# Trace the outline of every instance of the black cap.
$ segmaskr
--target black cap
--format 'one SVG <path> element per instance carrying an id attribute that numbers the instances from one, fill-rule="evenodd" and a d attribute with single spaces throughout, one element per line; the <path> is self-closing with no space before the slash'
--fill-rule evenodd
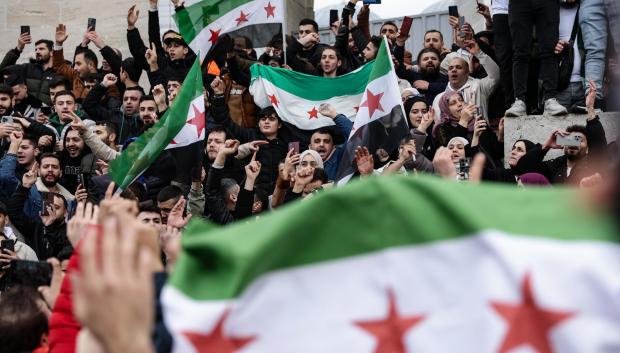
<path id="1" fill-rule="evenodd" d="M 188 47 L 187 43 L 186 43 L 181 35 L 175 33 L 175 34 L 172 35 L 168 37 L 164 40 L 164 43 L 167 45 L 171 45 L 172 43 L 176 43 L 185 47 Z"/>

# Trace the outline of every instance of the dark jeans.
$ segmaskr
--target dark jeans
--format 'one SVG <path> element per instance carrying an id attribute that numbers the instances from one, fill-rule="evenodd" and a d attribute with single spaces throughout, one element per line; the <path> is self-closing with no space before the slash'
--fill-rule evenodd
<path id="1" fill-rule="evenodd" d="M 500 67 L 500 78 L 504 99 L 504 104 L 505 108 L 509 108 L 514 101 L 513 78 L 512 74 L 513 66 L 513 58 L 512 37 L 510 32 L 509 17 L 507 14 L 497 14 L 493 16 L 493 28 L 495 39 L 495 48 L 498 66 Z"/>
<path id="2" fill-rule="evenodd" d="M 532 33 L 535 26 L 539 47 L 539 56 L 541 63 L 541 76 L 543 83 L 544 99 L 555 98 L 557 91 L 558 73 L 559 67 L 558 58 L 553 52 L 559 38 L 559 5 L 557 0 L 517 0 L 509 3 L 509 21 L 513 44 L 513 81 L 515 98 L 525 101 L 527 93 L 528 66 L 530 59 L 533 37 Z"/>

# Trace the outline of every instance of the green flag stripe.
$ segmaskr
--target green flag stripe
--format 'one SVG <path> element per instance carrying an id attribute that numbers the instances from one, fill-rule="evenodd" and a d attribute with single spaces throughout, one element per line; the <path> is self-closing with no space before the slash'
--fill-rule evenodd
<path id="1" fill-rule="evenodd" d="M 117 185 L 123 190 L 127 187 L 158 158 L 160 154 L 185 125 L 189 107 L 192 100 L 203 93 L 202 77 L 199 61 L 197 57 L 173 103 L 160 120 L 152 127 L 145 132 L 115 159 L 110 162 L 110 175 Z"/>
<path id="2" fill-rule="evenodd" d="M 187 7 L 173 15 L 173 17 L 179 29 L 179 32 L 187 43 L 190 43 L 202 30 L 222 16 L 242 5 L 252 2 L 254 0 L 204 0 Z"/>
<path id="3" fill-rule="evenodd" d="M 335 78 L 326 78 L 318 76 L 304 74 L 290 70 L 255 64 L 251 68 L 252 82 L 260 77 L 269 81 L 280 89 L 301 98 L 313 101 L 323 101 L 338 96 L 358 95 L 364 92 L 373 67 L 372 62 L 365 65 L 358 70 Z"/>
<path id="4" fill-rule="evenodd" d="M 374 80 L 386 75 L 386 74 L 392 70 L 392 59 L 390 54 L 387 48 L 385 40 L 381 42 L 381 45 L 378 51 L 374 66 L 369 78 L 368 82 L 374 81 Z"/>
<path id="5" fill-rule="evenodd" d="M 593 215 L 584 209 L 576 192 L 559 188 L 546 190 L 521 190 L 497 184 L 479 186 L 449 182 L 432 177 L 413 177 L 393 176 L 356 181 L 340 189 L 330 191 L 306 201 L 300 202 L 263 217 L 257 222 L 240 223 L 211 232 L 199 222 L 192 223 L 183 236 L 183 251 L 171 280 L 172 284 L 190 297 L 199 300 L 218 300 L 235 298 L 254 280 L 267 272 L 373 252 L 392 247 L 425 244 L 438 241 L 455 239 L 489 229 L 494 229 L 516 235 L 567 241 L 585 240 L 618 243 L 611 218 Z"/>

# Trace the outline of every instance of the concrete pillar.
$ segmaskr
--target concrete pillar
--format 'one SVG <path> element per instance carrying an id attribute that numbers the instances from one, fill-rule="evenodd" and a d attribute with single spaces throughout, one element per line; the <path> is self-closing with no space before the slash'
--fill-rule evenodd
<path id="1" fill-rule="evenodd" d="M 313 0 L 286 0 L 287 10 L 287 18 L 286 31 L 288 35 L 293 32 L 297 32 L 298 28 L 299 21 L 304 18 L 314 18 Z"/>

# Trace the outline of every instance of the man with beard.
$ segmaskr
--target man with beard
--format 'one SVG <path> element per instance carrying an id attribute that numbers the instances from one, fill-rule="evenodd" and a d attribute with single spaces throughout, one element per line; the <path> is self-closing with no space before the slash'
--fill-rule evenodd
<path id="1" fill-rule="evenodd" d="M 337 130 L 330 126 L 317 129 L 311 136 L 308 148 L 317 152 L 320 156 L 324 164 L 324 169 L 327 174 L 328 180 L 335 180 L 338 167 L 344 151 L 344 146 L 339 143 L 344 143 L 344 138 L 348 137 L 354 124 L 344 114 L 338 114 L 334 107 L 329 104 L 324 104 L 320 106 L 320 113 L 325 116 L 334 120 Z"/>
<path id="2" fill-rule="evenodd" d="M 396 41 L 397 44 L 395 49 L 394 54 L 399 64 L 396 70 L 398 76 L 410 82 L 414 88 L 424 95 L 427 103 L 430 106 L 437 95 L 444 91 L 448 83 L 448 77 L 444 75 L 440 74 L 440 53 L 432 47 L 422 49 L 418 55 L 417 61 L 420 68 L 418 72 L 406 70 L 404 63 L 404 53 L 405 37 L 398 37 Z"/>
<path id="3" fill-rule="evenodd" d="M 145 129 L 150 127 L 156 123 L 159 120 L 158 115 L 158 111 L 156 101 L 152 95 L 145 95 L 140 98 L 139 109 L 139 117 L 143 124 Z"/>
<path id="4" fill-rule="evenodd" d="M 64 147 L 62 152 L 60 153 L 61 163 L 63 170 L 62 176 L 60 180 L 61 184 L 71 191 L 77 190 L 78 185 L 78 175 L 82 173 L 82 160 L 86 155 L 90 153 L 90 149 L 85 145 L 84 140 L 78 131 L 74 129 L 69 129 L 66 134 L 64 140 Z M 94 165 L 92 169 L 96 169 Z"/>
<path id="5" fill-rule="evenodd" d="M 139 104 L 144 92 L 140 86 L 128 87 L 123 94 L 123 103 L 121 107 L 110 109 L 104 106 L 100 103 L 108 88 L 114 86 L 117 81 L 117 77 L 113 74 L 107 74 L 100 84 L 96 85 L 89 93 L 84 100 L 83 105 L 84 110 L 94 121 L 109 121 L 114 123 L 119 129 L 117 139 L 117 144 L 121 144 L 129 138 L 137 136 L 142 128 L 142 122 L 139 118 Z"/>
<path id="6" fill-rule="evenodd" d="M 51 257 L 59 258 L 61 254 L 71 253 L 72 247 L 66 235 L 66 228 L 65 217 L 68 213 L 69 197 L 74 198 L 69 192 L 57 183 L 60 173 L 60 162 L 57 156 L 45 153 L 41 155 L 40 162 L 41 167 L 37 169 L 36 163 L 22 178 L 22 183 L 7 201 L 8 213 L 12 223 L 24 237 L 27 245 L 34 250 L 39 260 L 44 260 Z M 35 210 L 31 209 L 33 203 L 39 207 Z M 46 211 L 39 213 L 44 206 Z M 42 175 L 37 178 L 37 174 Z"/>
<path id="7" fill-rule="evenodd" d="M 57 74 L 66 78 L 71 82 L 72 88 L 72 92 L 75 98 L 80 101 L 85 98 L 89 91 L 85 84 L 85 79 L 91 74 L 97 74 L 98 59 L 95 53 L 89 49 L 84 49 L 75 55 L 73 68 L 66 63 L 64 58 L 63 45 L 68 36 L 65 25 L 59 24 L 56 28 L 54 51 L 52 57 L 53 67 Z M 118 91 L 111 90 L 109 94 L 118 97 Z"/>
<path id="8" fill-rule="evenodd" d="M 48 105 L 52 105 L 52 101 L 49 95 L 49 84 L 56 76 L 53 66 L 51 54 L 53 43 L 52 41 L 45 39 L 38 40 L 35 44 L 35 59 L 28 63 L 16 65 L 16 63 L 24 49 L 26 44 L 29 44 L 31 40 L 29 33 L 20 34 L 17 47 L 7 52 L 0 66 L 0 71 L 6 72 L 18 75 L 25 78 L 25 82 L 31 95 Z"/>
<path id="9" fill-rule="evenodd" d="M 5 84 L 0 84 L 0 116 L 10 116 L 13 112 L 13 99 L 14 95 L 11 87 Z"/>

